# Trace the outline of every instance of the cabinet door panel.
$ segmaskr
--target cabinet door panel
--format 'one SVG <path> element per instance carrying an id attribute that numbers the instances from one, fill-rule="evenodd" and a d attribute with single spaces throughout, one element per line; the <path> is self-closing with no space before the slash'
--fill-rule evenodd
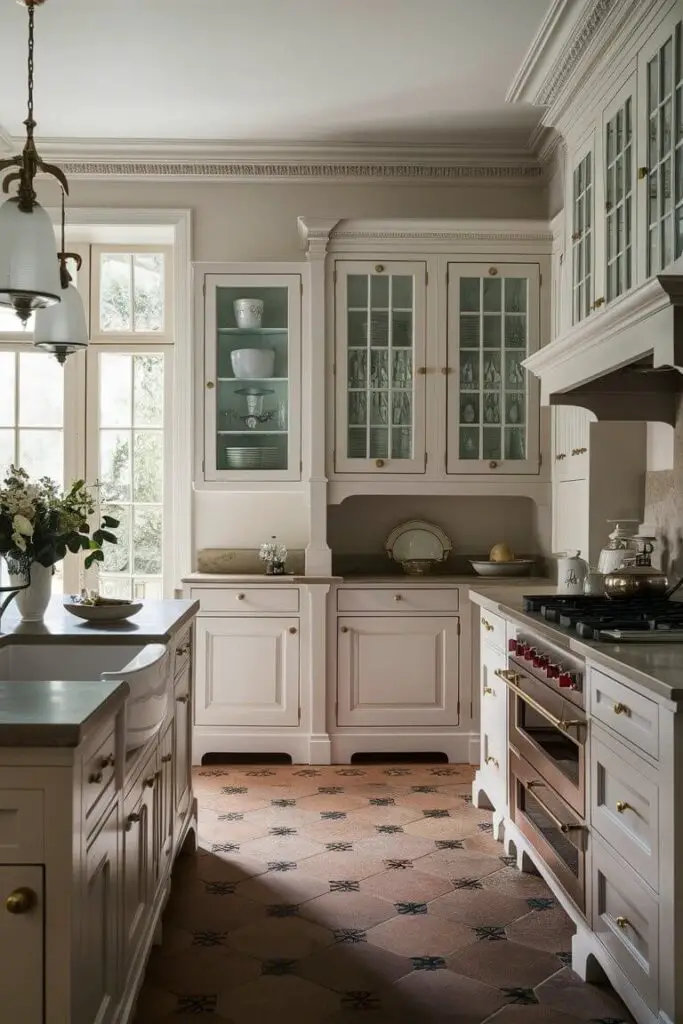
<path id="1" fill-rule="evenodd" d="M 44 990 L 44 958 L 43 954 L 44 922 L 43 868 L 39 866 L 19 865 L 0 865 L 0 897 L 2 901 L 2 913 L 0 917 L 0 991 L 2 995 L 2 1019 L 15 1024 L 41 1024 L 44 1020 L 43 1012 Z M 30 889 L 36 897 L 34 906 L 25 913 L 13 914 L 5 912 L 5 902 L 10 894 L 16 890 L 24 887 Z"/>
<path id="2" fill-rule="evenodd" d="M 447 472 L 452 473 L 537 473 L 539 469 L 539 393 L 537 380 L 524 369 L 523 360 L 538 348 L 540 315 L 540 273 L 538 264 L 487 263 L 450 263 L 448 273 L 448 437 Z"/>
<path id="3" fill-rule="evenodd" d="M 636 76 L 634 72 L 604 110 L 602 120 L 602 186 L 600 193 L 603 199 L 604 217 L 603 233 L 604 249 L 599 255 L 603 262 L 604 283 L 600 293 L 608 304 L 632 287 L 635 281 L 635 251 L 636 231 L 635 202 L 637 183 L 636 171 L 635 128 Z"/>
<path id="4" fill-rule="evenodd" d="M 300 479 L 300 428 L 301 278 L 297 275 L 221 275 L 207 274 L 204 281 L 205 349 L 203 393 L 204 421 L 204 479 L 211 481 Z"/>
<path id="5" fill-rule="evenodd" d="M 171 721 L 159 743 L 159 765 L 155 790 L 155 794 L 158 804 L 158 815 L 157 819 L 159 829 L 158 852 L 158 879 L 163 878 L 169 868 L 173 845 L 174 819 L 173 764 L 173 724 Z"/>
<path id="6" fill-rule="evenodd" d="M 174 757 L 173 764 L 174 800 L 176 819 L 176 837 L 181 827 L 190 804 L 191 794 L 191 670 L 192 665 L 188 664 L 182 674 L 176 678 L 175 687 Z"/>
<path id="7" fill-rule="evenodd" d="M 585 478 L 571 480 L 557 480 L 553 486 L 554 532 L 553 547 L 554 551 L 578 550 L 587 558 L 589 550 L 589 481 Z"/>
<path id="8" fill-rule="evenodd" d="M 81 945 L 81 977 L 82 1008 L 81 1021 L 91 1024 L 107 1024 L 113 1017 L 117 999 L 118 973 L 119 905 L 118 893 L 119 839 L 119 804 L 115 803 L 90 842 L 86 854 L 84 885 L 82 896 Z"/>
<path id="9" fill-rule="evenodd" d="M 571 293 L 572 323 L 576 324 L 587 317 L 594 310 L 595 282 L 595 254 L 601 245 L 596 246 L 595 231 L 595 171 L 596 159 L 595 133 L 593 129 L 586 140 L 573 152 L 568 183 L 568 208 L 570 218 L 571 264 L 572 268 Z"/>
<path id="10" fill-rule="evenodd" d="M 456 617 L 368 617 L 339 618 L 338 665 L 338 725 L 413 726 L 449 726 L 458 724 L 459 667 L 458 663 L 459 621 Z"/>
<path id="11" fill-rule="evenodd" d="M 127 972 L 138 948 L 146 923 L 146 913 L 154 892 L 153 881 L 153 797 L 150 789 L 139 784 L 132 789 L 124 804 L 123 847 L 122 863 L 124 972 Z"/>
<path id="12" fill-rule="evenodd" d="M 496 670 L 507 667 L 507 654 L 487 643 L 482 643 L 480 658 L 480 675 L 481 679 L 480 700 L 481 745 L 480 758 L 482 777 L 486 779 L 485 787 L 487 794 L 495 809 L 499 810 L 507 806 L 507 690 L 503 681 L 494 674 Z"/>
<path id="13" fill-rule="evenodd" d="M 195 712 L 195 724 L 264 726 L 269 725 L 298 725 L 299 716 L 299 620 L 295 618 L 207 618 L 197 620 L 197 682 Z"/>
<path id="14" fill-rule="evenodd" d="M 336 424 L 335 471 L 346 473 L 425 473 L 426 298 L 426 264 L 421 262 L 354 262 L 341 260 L 336 262 Z"/>

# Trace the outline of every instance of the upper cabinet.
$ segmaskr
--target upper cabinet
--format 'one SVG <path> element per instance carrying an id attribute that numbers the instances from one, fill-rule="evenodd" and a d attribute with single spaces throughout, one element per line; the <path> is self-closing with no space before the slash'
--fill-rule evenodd
<path id="1" fill-rule="evenodd" d="M 539 418 L 537 386 L 523 366 L 524 359 L 538 348 L 540 303 L 539 294 L 540 273 L 538 264 L 449 263 L 448 269 L 447 458 L 447 472 L 484 473 L 492 472 L 537 473 L 539 466 Z"/>
<path id="2" fill-rule="evenodd" d="M 426 359 L 426 264 L 422 262 L 339 261 L 336 266 L 335 389 L 336 418 L 335 469 L 339 472 L 371 472 L 386 469 L 393 473 L 424 473 L 426 465 L 425 429 Z"/>
<path id="3" fill-rule="evenodd" d="M 301 477 L 301 275 L 283 273 L 198 273 L 197 307 L 202 311 L 203 354 L 198 376 L 201 387 L 197 436 L 203 442 L 198 456 L 205 482 L 296 480 Z"/>

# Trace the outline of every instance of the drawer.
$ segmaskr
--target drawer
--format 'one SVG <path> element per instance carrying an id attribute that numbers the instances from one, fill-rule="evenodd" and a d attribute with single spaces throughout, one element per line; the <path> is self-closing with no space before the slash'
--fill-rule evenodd
<path id="1" fill-rule="evenodd" d="M 271 586 L 235 588 L 217 588 L 195 589 L 192 593 L 193 599 L 200 599 L 200 613 L 226 613 L 232 615 L 257 611 L 278 613 L 299 611 L 299 589 L 273 585 Z"/>
<path id="2" fill-rule="evenodd" d="M 659 752 L 659 711 L 657 703 L 643 696 L 612 677 L 591 666 L 589 677 L 592 716 L 643 751 L 657 760 Z"/>
<path id="3" fill-rule="evenodd" d="M 618 754 L 608 743 L 601 739 L 601 731 L 596 726 L 591 733 L 591 825 L 636 871 L 655 890 L 659 889 L 658 840 L 659 832 L 658 809 L 659 796 L 655 770 L 636 755 Z"/>
<path id="4" fill-rule="evenodd" d="M 481 644 L 492 646 L 502 651 L 506 651 L 506 620 L 484 608 L 480 608 Z M 477 609 L 476 604 L 472 608 Z"/>
<path id="5" fill-rule="evenodd" d="M 507 793 L 508 789 L 507 754 L 507 739 L 505 723 L 494 717 L 483 718 L 481 724 L 481 772 L 487 780 L 486 790 L 495 810 L 500 811 L 507 807 L 508 801 Z"/>
<path id="6" fill-rule="evenodd" d="M 343 612 L 387 612 L 396 613 L 435 612 L 457 612 L 459 605 L 459 594 L 457 589 L 410 587 L 393 587 L 378 589 L 340 589 L 337 593 L 337 610 Z"/>
<path id="7" fill-rule="evenodd" d="M 95 821 L 97 808 L 103 809 L 107 801 L 103 801 L 103 797 L 113 792 L 115 769 L 115 732 L 113 726 L 100 733 L 84 752 L 82 767 L 82 800 L 83 816 L 89 826 Z"/>
<path id="8" fill-rule="evenodd" d="M 592 857 L 592 930 L 651 1008 L 657 1008 L 658 992 L 658 902 L 633 871 L 609 852 L 608 848 L 594 837 Z"/>
<path id="9" fill-rule="evenodd" d="M 183 670 L 191 657 L 192 643 L 192 625 L 182 631 L 176 640 L 175 645 L 173 659 L 173 668 L 174 678 Z"/>
<path id="10" fill-rule="evenodd" d="M 44 858 L 44 794 L 42 790 L 15 790 L 3 788 L 0 792 L 0 864 L 41 863 Z"/>

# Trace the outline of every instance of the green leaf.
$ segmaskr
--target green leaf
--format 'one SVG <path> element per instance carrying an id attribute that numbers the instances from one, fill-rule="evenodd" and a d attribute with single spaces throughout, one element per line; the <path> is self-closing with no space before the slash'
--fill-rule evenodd
<path id="1" fill-rule="evenodd" d="M 85 568 L 87 569 L 91 568 L 94 562 L 100 562 L 104 561 L 104 554 L 100 548 L 91 552 L 86 558 L 84 562 Z"/>
<path id="2" fill-rule="evenodd" d="M 102 530 L 98 529 L 93 532 L 92 537 L 93 543 L 94 541 L 97 546 L 101 546 L 103 541 L 104 537 Z"/>
<path id="3" fill-rule="evenodd" d="M 108 531 L 102 530 L 100 532 L 103 541 L 113 544 L 118 544 L 118 539 L 116 535 Z"/>
<path id="4" fill-rule="evenodd" d="M 82 544 L 81 539 L 79 535 L 73 535 L 67 540 L 66 545 L 69 551 L 73 553 L 78 553 L 81 549 Z"/>
<path id="5" fill-rule="evenodd" d="M 114 529 L 120 525 L 120 521 L 115 518 L 108 515 L 103 515 L 102 520 L 103 526 Z"/>
<path id="6" fill-rule="evenodd" d="M 78 529 L 79 533 L 86 534 L 90 532 L 90 524 L 85 521 L 79 525 Z"/>

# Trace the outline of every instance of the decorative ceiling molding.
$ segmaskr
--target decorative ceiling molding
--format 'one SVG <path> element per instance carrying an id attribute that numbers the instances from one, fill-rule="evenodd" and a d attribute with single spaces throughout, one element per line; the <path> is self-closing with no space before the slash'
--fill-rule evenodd
<path id="1" fill-rule="evenodd" d="M 563 34 L 567 32 L 567 21 L 572 15 L 572 8 L 575 8 L 579 0 L 553 0 L 509 88 L 505 98 L 507 103 L 529 102 L 534 89 L 534 84 L 540 73 L 543 65 L 548 59 L 548 54 L 559 45 Z"/>
<path id="2" fill-rule="evenodd" d="M 411 162 L 398 163 L 344 162 L 246 162 L 224 161 L 215 162 L 125 161 L 75 161 L 59 162 L 68 178 L 122 180 L 136 179 L 149 180 L 176 180 L 281 181 L 285 180 L 302 181 L 331 180 L 357 182 L 417 181 L 450 182 L 519 182 L 525 184 L 536 181 L 542 177 L 543 169 L 530 155 L 525 161 L 457 163 L 423 163 L 415 159 Z"/>
<path id="3" fill-rule="evenodd" d="M 623 17 L 624 0 L 589 0 L 578 23 L 556 62 L 540 88 L 536 101 L 541 106 L 551 106 L 563 90 L 591 45 L 599 30 L 611 12 L 620 5 L 620 17 Z M 643 0 L 627 0 L 629 7 Z"/>

